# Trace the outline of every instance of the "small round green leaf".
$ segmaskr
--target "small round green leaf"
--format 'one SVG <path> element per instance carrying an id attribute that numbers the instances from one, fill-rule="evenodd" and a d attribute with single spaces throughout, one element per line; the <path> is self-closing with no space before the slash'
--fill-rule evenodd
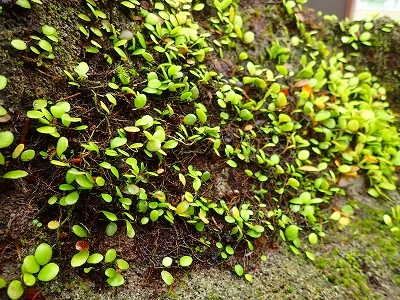
<path id="1" fill-rule="evenodd" d="M 52 126 L 44 126 L 37 128 L 37 130 L 38 132 L 48 134 L 52 134 L 56 132 L 56 128 Z"/>
<path id="2" fill-rule="evenodd" d="M 292 241 L 298 237 L 298 233 L 299 229 L 296 225 L 289 225 L 285 230 L 285 235 L 288 241 Z"/>
<path id="3" fill-rule="evenodd" d="M 316 122 L 320 122 L 330 118 L 331 117 L 331 113 L 329 111 L 325 110 L 323 110 L 319 111 L 315 116 L 314 119 Z"/>
<path id="4" fill-rule="evenodd" d="M 47 36 L 51 35 L 55 35 L 56 33 L 56 31 L 54 27 L 47 25 L 43 25 L 42 28 L 42 32 Z M 90 19 L 89 20 L 90 22 Z"/>
<path id="5" fill-rule="evenodd" d="M 158 219 L 159 215 L 158 210 L 152 210 L 149 217 L 150 217 L 150 220 L 154 222 Z"/>
<path id="6" fill-rule="evenodd" d="M 106 230 L 106 234 L 109 236 L 113 236 L 116 232 L 118 228 L 116 223 L 112 222 L 111 222 L 107 225 Z"/>
<path id="7" fill-rule="evenodd" d="M 14 280 L 10 282 L 10 283 L 7 290 L 7 294 L 10 299 L 18 299 L 23 295 L 24 291 L 24 289 L 21 281 L 17 280 Z"/>
<path id="8" fill-rule="evenodd" d="M 85 264 L 89 256 L 89 252 L 88 250 L 84 250 L 77 253 L 72 257 L 71 262 L 71 266 L 75 268 L 76 267 L 83 266 L 81 265 Z"/>
<path id="9" fill-rule="evenodd" d="M 231 216 L 225 216 L 225 221 L 231 224 L 234 223 L 235 223 L 235 219 Z"/>
<path id="10" fill-rule="evenodd" d="M 254 225 L 254 231 L 259 232 L 257 233 L 262 233 L 266 230 L 265 229 L 263 226 L 259 225 Z"/>
<path id="11" fill-rule="evenodd" d="M 108 220 L 112 221 L 116 221 L 118 220 L 117 216 L 113 213 L 106 211 L 102 211 L 104 215 L 105 215 Z"/>
<path id="12" fill-rule="evenodd" d="M 34 110 L 29 111 L 27 113 L 27 117 L 30 118 L 35 119 L 42 118 L 44 116 L 43 112 Z"/>
<path id="13" fill-rule="evenodd" d="M 26 43 L 23 41 L 19 39 L 15 39 L 11 41 L 11 44 L 15 49 L 20 50 L 25 50 L 27 47 Z"/>
<path id="14" fill-rule="evenodd" d="M 207 116 L 206 114 L 202 109 L 198 108 L 196 110 L 196 114 L 201 123 L 204 124 L 207 120 Z"/>
<path id="15" fill-rule="evenodd" d="M 29 1 L 27 0 L 18 0 L 14 3 L 17 5 L 26 9 L 30 9 L 31 7 L 31 5 Z"/>
<path id="16" fill-rule="evenodd" d="M 356 120 L 350 120 L 347 124 L 347 128 L 352 132 L 357 132 L 360 126 L 359 122 Z"/>
<path id="17" fill-rule="evenodd" d="M 106 252 L 105 259 L 105 263 L 110 263 L 114 261 L 117 255 L 116 250 L 112 248 L 110 249 Z"/>
<path id="18" fill-rule="evenodd" d="M 245 278 L 248 282 L 252 282 L 253 280 L 253 279 L 252 275 L 247 273 L 247 274 L 244 275 Z"/>
<path id="19" fill-rule="evenodd" d="M 179 261 L 180 266 L 185 267 L 187 267 L 191 265 L 193 260 L 192 257 L 188 256 L 182 256 Z"/>
<path id="20" fill-rule="evenodd" d="M 338 221 L 341 217 L 341 216 L 340 212 L 336 211 L 330 216 L 330 220 L 331 219 L 335 221 Z"/>
<path id="21" fill-rule="evenodd" d="M 312 245 L 314 245 L 318 243 L 318 238 L 317 234 L 313 233 L 310 233 L 308 237 L 309 243 Z"/>
<path id="22" fill-rule="evenodd" d="M 240 264 L 236 264 L 234 268 L 237 275 L 239 276 L 243 276 L 244 273 L 244 269 Z"/>
<path id="23" fill-rule="evenodd" d="M 36 249 L 34 255 L 36 262 L 40 265 L 45 265 L 51 260 L 52 254 L 52 247 L 46 243 L 41 243 Z"/>
<path id="24" fill-rule="evenodd" d="M 198 191 L 199 190 L 201 186 L 201 182 L 200 178 L 196 177 L 195 176 L 193 183 L 193 187 L 195 191 Z"/>
<path id="25" fill-rule="evenodd" d="M 307 150 L 303 150 L 299 151 L 299 152 L 297 156 L 299 159 L 303 161 L 303 160 L 307 160 L 309 158 L 310 154 L 311 153 Z"/>
<path id="26" fill-rule="evenodd" d="M 279 91 L 278 96 L 276 99 L 276 105 L 278 108 L 282 108 L 286 106 L 287 104 L 287 99 L 286 95 L 282 92 L 280 92 Z"/>
<path id="27" fill-rule="evenodd" d="M 307 251 L 305 252 L 307 257 L 312 261 L 316 260 L 315 259 L 315 255 L 311 252 Z"/>
<path id="28" fill-rule="evenodd" d="M 57 264 L 53 263 L 48 263 L 50 264 L 45 265 L 40 271 L 38 275 L 38 279 L 45 282 L 50 281 L 56 277 L 59 271 L 59 267 Z"/>
<path id="29" fill-rule="evenodd" d="M 26 271 L 32 274 L 38 273 L 40 269 L 40 265 L 36 262 L 34 255 L 29 255 L 25 257 L 23 263 L 23 269 L 24 267 Z"/>
<path id="30" fill-rule="evenodd" d="M 79 193 L 77 191 L 73 191 L 75 192 L 72 192 L 66 196 L 65 201 L 67 205 L 72 205 L 76 203 L 78 201 L 79 197 Z"/>
<path id="31" fill-rule="evenodd" d="M 72 230 L 77 236 L 82 238 L 87 236 L 88 233 L 86 229 L 83 227 L 79 225 L 74 225 L 72 228 Z"/>
<path id="32" fill-rule="evenodd" d="M 245 44 L 249 44 L 253 42 L 255 38 L 255 34 L 253 32 L 249 31 L 245 32 L 245 33 L 243 37 L 243 40 Z"/>
<path id="33" fill-rule="evenodd" d="M 146 23 L 152 25 L 157 25 L 155 24 L 159 23 L 159 19 L 158 16 L 152 13 L 150 13 L 146 16 L 145 21 Z"/>
<path id="34" fill-rule="evenodd" d="M 81 62 L 77 65 L 78 66 L 74 68 L 74 70 L 79 76 L 83 77 L 87 77 L 86 73 L 89 71 L 89 67 L 87 63 L 85 62 Z"/>
<path id="35" fill-rule="evenodd" d="M 47 105 L 47 100 L 43 99 L 37 99 L 33 101 L 33 106 L 34 110 L 39 110 L 45 108 Z"/>
<path id="36" fill-rule="evenodd" d="M 371 36 L 371 33 L 369 32 L 364 32 L 359 36 L 359 40 L 363 42 L 370 40 Z"/>
<path id="37" fill-rule="evenodd" d="M 23 162 L 26 162 L 32 160 L 35 156 L 35 151 L 31 149 L 27 149 L 29 150 L 26 150 L 22 152 L 20 157 Z"/>
<path id="38" fill-rule="evenodd" d="M 379 196 L 379 192 L 374 188 L 369 188 L 367 192 L 369 195 L 375 198 L 378 198 Z"/>
<path id="39" fill-rule="evenodd" d="M 173 261 L 173 259 L 172 258 L 167 256 L 168 257 L 164 257 L 162 261 L 162 265 L 165 267 L 170 267 L 172 265 Z"/>
<path id="40" fill-rule="evenodd" d="M 286 183 L 290 186 L 296 189 L 300 186 L 300 182 L 297 179 L 293 178 L 289 178 L 288 182 Z"/>
<path id="41" fill-rule="evenodd" d="M 10 171 L 4 174 L 2 177 L 6 179 L 18 179 L 24 177 L 25 177 L 29 174 L 25 171 L 19 170 L 12 170 L 14 171 Z"/>
<path id="42" fill-rule="evenodd" d="M 162 147 L 164 149 L 172 149 L 176 147 L 178 145 L 178 141 L 174 140 L 170 140 L 166 142 L 165 142 Z"/>
<path id="43" fill-rule="evenodd" d="M 46 51 L 51 52 L 53 51 L 51 50 L 53 50 L 51 45 L 48 41 L 41 39 L 43 40 L 40 40 L 38 44 L 40 48 L 41 48 Z"/>
<path id="44" fill-rule="evenodd" d="M 117 137 L 113 138 L 110 142 L 110 147 L 111 149 L 118 148 L 126 144 L 127 140 L 126 138 Z"/>
<path id="45" fill-rule="evenodd" d="M 136 108 L 142 108 L 146 105 L 147 101 L 147 96 L 144 94 L 142 94 L 138 93 L 134 101 L 134 104 Z"/>
<path id="46" fill-rule="evenodd" d="M 65 137 L 60 137 L 57 143 L 56 150 L 57 154 L 59 157 L 65 152 L 68 147 L 68 139 Z"/>
<path id="47" fill-rule="evenodd" d="M 14 140 L 14 134 L 9 131 L 0 131 L 0 148 L 5 148 L 11 145 Z"/>
<path id="48" fill-rule="evenodd" d="M 7 111 L 4 107 L 0 105 L 0 117 L 4 117 L 7 113 Z M 1 81 L 1 76 L 0 79 Z"/>
<path id="49" fill-rule="evenodd" d="M 87 260 L 87 263 L 92 264 L 96 264 L 100 263 L 103 259 L 103 255 L 99 253 L 95 253 L 91 255 L 90 255 Z"/>
<path id="50" fill-rule="evenodd" d="M 173 284 L 174 280 L 173 276 L 167 271 L 163 270 L 162 272 L 161 270 L 161 276 L 164 282 L 169 286 Z"/>
<path id="51" fill-rule="evenodd" d="M 127 220 L 125 220 L 126 222 L 127 235 L 129 238 L 133 238 L 135 235 L 136 234 L 134 229 L 131 223 Z"/>
<path id="52" fill-rule="evenodd" d="M 396 185 L 393 184 L 388 182 L 383 182 L 378 185 L 381 188 L 388 190 L 396 190 Z"/>
<path id="53" fill-rule="evenodd" d="M 75 179 L 76 183 L 79 184 L 80 187 L 84 189 L 89 189 L 93 188 L 94 184 L 93 179 L 90 175 L 86 174 L 87 175 L 77 175 Z"/>
<path id="54" fill-rule="evenodd" d="M 339 172 L 343 173 L 347 173 L 351 171 L 351 166 L 347 165 L 341 165 L 338 169 Z"/>
<path id="55" fill-rule="evenodd" d="M 107 281 L 109 285 L 114 287 L 121 286 L 125 281 L 122 275 L 117 273 L 114 277 L 111 277 L 107 279 Z"/>
<path id="56" fill-rule="evenodd" d="M 116 270 L 113 268 L 108 268 L 105 270 L 105 274 L 107 277 L 111 277 L 110 278 L 115 276 L 116 274 Z"/>
<path id="57" fill-rule="evenodd" d="M 5 279 L 0 277 L 0 289 L 5 288 L 6 287 L 6 283 Z"/>
<path id="58" fill-rule="evenodd" d="M 368 31 L 372 29 L 374 26 L 375 25 L 371 22 L 365 22 L 364 25 L 364 29 Z"/>
<path id="59" fill-rule="evenodd" d="M 233 168 L 236 168 L 237 167 L 237 163 L 236 162 L 232 160 L 228 160 L 226 163 Z"/>
<path id="60" fill-rule="evenodd" d="M 226 253 L 230 255 L 233 255 L 234 254 L 234 250 L 231 246 L 227 246 L 225 249 Z"/>
<path id="61" fill-rule="evenodd" d="M 113 199 L 111 195 L 104 193 L 102 193 L 101 196 L 104 201 L 108 203 L 112 202 Z"/>
<path id="62" fill-rule="evenodd" d="M 188 125 L 193 125 L 197 120 L 197 119 L 196 115 L 192 114 L 189 114 L 185 116 L 184 119 L 184 123 Z"/>
<path id="63" fill-rule="evenodd" d="M 117 265 L 120 270 L 125 270 L 129 269 L 129 266 L 128 262 L 127 262 L 123 259 L 117 259 Z"/>
<path id="64" fill-rule="evenodd" d="M 156 139 L 154 139 L 149 141 L 148 141 L 146 145 L 146 149 L 152 152 L 156 152 L 157 151 L 161 148 L 161 144 L 160 140 Z"/>
<path id="65" fill-rule="evenodd" d="M 181 214 L 185 212 L 189 207 L 189 202 L 185 201 L 181 201 L 183 202 L 180 202 L 176 208 L 175 213 L 177 214 Z"/>
<path id="66" fill-rule="evenodd" d="M 135 8 L 135 4 L 129 1 L 123 1 L 119 3 L 121 3 L 121 4 L 129 8 Z"/>
<path id="67" fill-rule="evenodd" d="M 391 226 L 392 226 L 393 222 L 391 217 L 387 214 L 386 214 L 384 215 L 383 216 L 383 220 L 386 225 Z"/>
<path id="68" fill-rule="evenodd" d="M 2 90 L 6 87 L 8 79 L 7 81 L 7 79 L 4 75 L 0 75 L 0 90 Z"/>
<path id="69" fill-rule="evenodd" d="M 159 88 L 161 85 L 162 84 L 160 80 L 156 79 L 153 79 L 149 80 L 148 84 L 148 88 L 155 89 Z"/>
<path id="70" fill-rule="evenodd" d="M 346 44 L 351 43 L 353 40 L 353 38 L 349 36 L 342 36 L 341 39 L 342 42 Z"/>
<path id="71" fill-rule="evenodd" d="M 205 6 L 205 4 L 203 3 L 198 3 L 194 5 L 193 10 L 196 11 L 201 11 Z"/>
<path id="72" fill-rule="evenodd" d="M 23 281 L 25 284 L 25 285 L 29 286 L 33 286 L 36 282 L 36 280 L 35 276 L 29 273 L 24 273 L 23 276 Z"/>
<path id="73" fill-rule="evenodd" d="M 99 176 L 97 177 L 96 177 L 95 181 L 98 186 L 100 186 L 100 187 L 105 185 L 105 181 L 104 178 L 103 178 Z"/>

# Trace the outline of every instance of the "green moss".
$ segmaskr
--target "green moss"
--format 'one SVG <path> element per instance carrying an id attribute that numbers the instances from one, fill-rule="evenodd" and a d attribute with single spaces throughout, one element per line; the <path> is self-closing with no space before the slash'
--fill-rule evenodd
<path id="1" fill-rule="evenodd" d="M 287 293 L 293 293 L 294 292 L 294 288 L 292 286 L 288 286 L 286 289 Z"/>
<path id="2" fill-rule="evenodd" d="M 360 204 L 360 211 L 369 218 L 356 217 L 353 221 L 351 225 L 340 233 L 331 235 L 332 241 L 341 240 L 342 246 L 337 247 L 330 252 L 321 257 L 316 260 L 316 264 L 321 270 L 328 280 L 336 285 L 344 286 L 350 291 L 352 296 L 358 299 L 370 299 L 376 297 L 371 288 L 367 271 L 370 265 L 374 265 L 378 273 L 386 268 L 393 270 L 397 267 L 399 258 L 398 249 L 398 242 L 395 237 L 381 221 L 383 215 L 385 211 L 381 209 L 376 209 L 364 204 Z M 391 279 L 394 284 L 398 284 L 400 276 L 396 275 Z M 350 250 L 350 245 L 355 245 L 354 249 Z"/>
<path id="3" fill-rule="evenodd" d="M 324 257 L 322 257 L 317 259 L 316 260 L 316 264 L 319 268 L 323 269 L 327 267 L 328 263 L 328 259 Z"/>

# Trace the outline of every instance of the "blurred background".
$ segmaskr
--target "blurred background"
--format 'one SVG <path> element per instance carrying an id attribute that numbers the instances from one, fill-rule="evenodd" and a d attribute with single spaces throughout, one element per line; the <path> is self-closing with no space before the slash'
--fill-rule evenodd
<path id="1" fill-rule="evenodd" d="M 400 0 L 334 0 L 336 1 L 328 0 L 308 0 L 305 6 L 312 8 L 316 11 L 320 11 L 326 14 L 333 14 L 337 15 L 339 19 L 344 19 L 346 16 L 352 20 L 362 19 L 365 14 L 370 14 L 379 13 L 380 16 L 388 16 L 395 20 L 400 21 Z"/>

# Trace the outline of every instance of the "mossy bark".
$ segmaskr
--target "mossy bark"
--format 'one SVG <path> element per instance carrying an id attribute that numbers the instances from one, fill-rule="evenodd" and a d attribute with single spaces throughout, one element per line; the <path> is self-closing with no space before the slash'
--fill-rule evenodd
<path id="1" fill-rule="evenodd" d="M 120 290 L 111 290 L 104 286 L 82 281 L 78 274 L 68 270 L 48 286 L 40 285 L 48 299 L 191 299 L 195 298 L 210 299 L 300 299 L 313 298 L 317 293 L 321 299 L 347 299 L 349 293 L 358 298 L 366 297 L 372 289 L 382 299 L 385 294 L 399 296 L 397 271 L 393 258 L 399 255 L 393 252 L 397 240 L 390 236 L 385 240 L 386 231 L 377 221 L 370 228 L 371 232 L 365 232 L 367 223 L 360 221 L 344 231 L 339 233 L 332 228 L 331 241 L 320 248 L 321 256 L 326 257 L 313 264 L 284 251 L 270 251 L 266 261 L 252 267 L 257 277 L 253 286 L 216 267 L 205 271 L 181 272 L 182 283 L 174 289 L 163 288 L 154 291 L 152 280 L 143 280 L 143 273 L 150 278 L 157 269 L 149 270 L 140 265 L 134 266 L 127 277 L 127 284 Z M 44 0 L 42 5 L 33 4 L 32 10 L 25 10 L 16 6 L 4 6 L 0 21 L 0 73 L 8 78 L 8 88 L 0 92 L 0 103 L 12 113 L 12 121 L 1 127 L 11 128 L 19 140 L 24 130 L 25 112 L 31 109 L 33 99 L 43 98 L 55 101 L 73 95 L 77 90 L 68 84 L 63 70 L 72 70 L 79 61 L 89 60 L 95 65 L 99 60 L 84 51 L 90 42 L 81 36 L 78 27 L 81 21 L 76 14 L 89 11 L 83 2 L 69 0 L 60 2 Z M 32 222 L 48 199 L 36 199 L 27 182 L 0 187 L 0 236 L 7 236 L 7 242 L 1 242 L 0 255 L 15 244 L 15 250 L 0 258 L 6 262 L 0 265 L 0 276 L 12 278 L 18 276 L 20 262 L 15 262 L 32 250 L 32 242 L 46 238 Z M 205 63 L 224 75 L 234 74 L 238 54 L 245 50 L 257 63 L 270 68 L 265 49 L 273 39 L 288 45 L 290 37 L 287 29 L 295 31 L 293 19 L 282 13 L 282 4 L 257 1 L 251 4 L 243 2 L 241 8 L 247 27 L 261 37 L 250 47 L 246 48 L 241 44 L 225 52 L 225 59 L 220 59 L 216 53 L 210 54 Z M 388 90 L 388 98 L 397 110 L 399 106 L 396 93 L 400 88 L 398 73 L 399 29 L 397 25 L 390 34 L 373 30 L 374 43 L 371 47 L 363 46 L 356 61 L 358 71 L 368 68 L 379 77 Z M 30 35 L 42 36 L 41 27 L 46 24 L 56 27 L 60 41 L 54 44 L 54 61 L 34 55 L 30 50 L 18 51 L 9 44 L 12 39 L 31 40 Z M 305 23 L 308 28 L 317 30 L 317 36 L 328 44 L 332 52 L 338 50 L 341 32 L 337 23 L 326 22 L 305 10 Z M 115 8 L 113 1 L 101 3 L 102 7 L 120 29 L 135 30 L 135 21 Z M 349 254 L 339 259 L 332 248 L 344 249 Z M 389 264 L 390 272 L 379 275 L 385 263 Z M 208 14 L 196 16 L 207 25 Z M 383 250 L 388 251 L 377 258 L 371 253 Z M 356 260 L 365 260 L 369 268 L 364 272 L 362 262 Z M 359 203 L 369 198 L 357 194 Z M 378 19 L 375 24 L 391 22 L 386 19 Z M 370 254 L 368 247 L 375 243 L 376 235 L 380 244 L 372 246 Z M 346 55 L 353 51 L 350 47 L 344 47 Z M 4 291 L 0 291 L 0 299 L 5 298 Z M 354 232 L 362 233 L 353 239 Z M 157 286 L 163 285 L 158 278 Z M 90 73 L 93 77 L 103 75 Z M 382 204 L 387 212 L 388 205 Z M 111 67 L 103 72 L 113 71 Z M 368 281 L 378 281 L 379 285 Z M 345 236 L 346 241 L 339 242 Z M 366 245 L 364 250 L 359 245 Z M 386 288 L 384 281 L 389 281 Z"/>

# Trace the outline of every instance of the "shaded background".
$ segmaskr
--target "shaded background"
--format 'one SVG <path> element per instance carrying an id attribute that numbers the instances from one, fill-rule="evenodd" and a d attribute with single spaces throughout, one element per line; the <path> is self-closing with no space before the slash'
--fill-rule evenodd
<path id="1" fill-rule="evenodd" d="M 305 6 L 308 7 L 313 8 L 317 13 L 317 11 L 321 11 L 325 14 L 335 14 L 340 19 L 344 19 L 347 15 L 348 17 L 348 5 L 350 5 L 350 2 L 354 2 L 351 0 L 333 0 L 335 1 L 329 0 L 308 0 Z"/>

